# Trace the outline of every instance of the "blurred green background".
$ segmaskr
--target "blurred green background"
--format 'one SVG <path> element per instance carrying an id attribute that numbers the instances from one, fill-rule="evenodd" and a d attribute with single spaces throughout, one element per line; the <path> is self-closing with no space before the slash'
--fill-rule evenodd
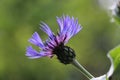
<path id="1" fill-rule="evenodd" d="M 52 59 L 45 57 L 47 58 L 35 59 L 33 60 L 29 59 L 25 56 L 26 48 L 28 45 L 32 45 L 28 42 L 28 40 L 36 30 L 44 41 L 47 37 L 46 34 L 39 29 L 39 25 L 40 21 L 43 21 L 48 24 L 53 31 L 56 32 L 58 28 L 58 26 L 56 22 L 56 16 L 60 16 L 65 15 L 73 16 L 78 18 L 79 22 L 83 27 L 83 28 L 80 33 L 71 39 L 67 45 L 73 48 L 76 52 L 77 57 L 76 57 L 81 64 L 92 74 L 95 76 L 99 76 L 106 73 L 108 71 L 110 64 L 109 60 L 106 56 L 107 52 L 111 49 L 113 48 L 120 43 L 120 27 L 119 27 L 115 24 L 110 22 L 110 16 L 108 16 L 107 11 L 101 9 L 97 2 L 97 0 L 0 0 L 0 80 L 88 80 L 71 65 L 64 65 L 59 62 L 56 58 L 56 56 L 55 55 Z"/>

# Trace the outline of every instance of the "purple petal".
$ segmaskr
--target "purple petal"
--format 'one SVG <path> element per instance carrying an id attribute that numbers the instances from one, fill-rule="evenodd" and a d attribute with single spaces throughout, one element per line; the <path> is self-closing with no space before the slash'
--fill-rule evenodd
<path id="1" fill-rule="evenodd" d="M 71 23 L 74 23 L 72 25 L 72 29 L 70 33 L 68 33 L 68 34 L 70 38 L 78 33 L 82 28 L 78 22 L 77 18 L 76 20 L 75 20 Z"/>
<path id="2" fill-rule="evenodd" d="M 40 37 L 36 31 L 32 36 L 33 37 L 29 39 L 29 43 L 30 42 L 33 44 L 42 48 L 44 48 L 44 45 Z"/>
<path id="3" fill-rule="evenodd" d="M 82 28 L 80 24 L 78 26 L 75 34 L 77 34 Z"/>
<path id="4" fill-rule="evenodd" d="M 68 33 L 70 29 L 72 26 L 71 25 L 72 23 L 69 16 L 65 16 L 67 17 L 63 17 L 64 27 L 62 31 L 62 34 L 64 34 Z"/>
<path id="5" fill-rule="evenodd" d="M 57 22 L 59 26 L 60 32 L 61 33 L 63 29 L 63 22 L 62 18 L 57 17 Z"/>
<path id="6" fill-rule="evenodd" d="M 38 58 L 46 56 L 47 55 L 43 53 L 45 52 L 40 52 L 40 53 L 35 50 L 30 46 L 28 48 L 27 46 L 26 56 L 27 56 L 32 59 Z"/>
<path id="7" fill-rule="evenodd" d="M 51 38 L 55 37 L 54 36 L 54 34 L 51 30 L 48 25 L 43 22 L 41 22 L 43 23 L 39 25 L 41 26 L 40 29 L 42 30 Z"/>
<path id="8" fill-rule="evenodd" d="M 75 35 L 82 29 L 79 23 L 78 24 L 78 19 L 74 19 L 74 17 L 70 18 L 69 16 L 61 16 L 63 17 L 58 18 L 60 17 L 57 17 L 57 20 L 60 30 L 59 34 L 60 36 L 59 40 L 60 39 L 63 41 L 65 41 L 66 44 L 70 38 Z M 61 37 L 62 37 L 62 38 L 61 39 Z M 66 40 L 64 40 L 64 39 L 65 39 Z"/>

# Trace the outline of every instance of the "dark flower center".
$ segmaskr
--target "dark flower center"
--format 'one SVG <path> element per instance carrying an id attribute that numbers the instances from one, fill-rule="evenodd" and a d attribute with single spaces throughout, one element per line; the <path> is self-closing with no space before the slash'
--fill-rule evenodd
<path id="1" fill-rule="evenodd" d="M 62 43 L 61 44 L 54 48 L 53 53 L 54 54 L 56 54 L 58 59 L 59 59 L 61 63 L 66 64 L 70 64 L 72 62 L 76 55 L 75 56 L 75 51 L 71 48 L 67 46 L 63 46 L 65 45 Z"/>

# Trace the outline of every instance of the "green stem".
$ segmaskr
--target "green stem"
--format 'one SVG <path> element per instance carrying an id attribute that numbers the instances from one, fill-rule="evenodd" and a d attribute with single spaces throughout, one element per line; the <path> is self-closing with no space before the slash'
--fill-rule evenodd
<path id="1" fill-rule="evenodd" d="M 82 74 L 86 76 L 89 80 L 95 77 L 89 73 L 79 62 L 75 59 L 74 58 L 72 64 L 79 69 Z"/>

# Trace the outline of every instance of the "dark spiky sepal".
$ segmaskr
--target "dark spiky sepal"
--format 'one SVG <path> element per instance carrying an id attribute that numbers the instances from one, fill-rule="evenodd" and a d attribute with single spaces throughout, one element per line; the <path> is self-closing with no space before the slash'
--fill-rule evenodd
<path id="1" fill-rule="evenodd" d="M 72 62 L 76 55 L 75 56 L 75 51 L 71 48 L 67 46 L 63 46 L 65 45 L 61 43 L 59 46 L 55 47 L 54 51 L 53 49 L 53 54 L 56 54 L 57 56 L 57 57 L 61 63 L 66 64 L 70 64 Z"/>

